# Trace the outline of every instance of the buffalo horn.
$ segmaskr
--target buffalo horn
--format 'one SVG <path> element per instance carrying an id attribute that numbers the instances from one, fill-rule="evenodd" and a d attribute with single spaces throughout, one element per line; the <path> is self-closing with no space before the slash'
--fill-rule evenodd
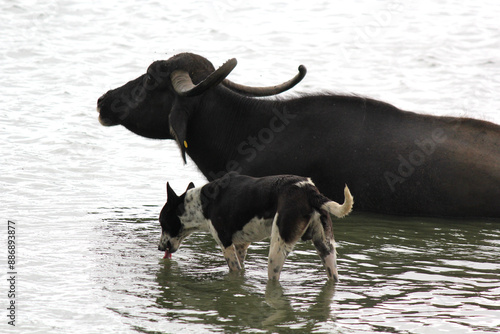
<path id="1" fill-rule="evenodd" d="M 232 90 L 243 95 L 250 96 L 258 97 L 263 96 L 269 96 L 278 94 L 283 92 L 293 87 L 301 81 L 305 77 L 307 70 L 304 65 L 300 65 L 298 68 L 299 73 L 295 77 L 290 80 L 279 85 L 264 87 L 252 87 L 239 84 L 233 82 L 227 79 L 222 80 L 223 85 Z"/>
<path id="2" fill-rule="evenodd" d="M 199 95 L 208 89 L 221 83 L 232 70 L 233 70 L 237 63 L 236 59 L 232 58 L 225 63 L 213 72 L 202 81 L 196 85 L 194 85 L 187 71 L 177 70 L 171 73 L 171 81 L 175 91 L 182 96 L 189 97 Z"/>

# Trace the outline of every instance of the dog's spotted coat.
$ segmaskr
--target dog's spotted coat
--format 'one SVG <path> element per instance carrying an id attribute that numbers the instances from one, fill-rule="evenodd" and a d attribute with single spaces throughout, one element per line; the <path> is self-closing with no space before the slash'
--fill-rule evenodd
<path id="1" fill-rule="evenodd" d="M 311 179 L 292 175 L 284 175 L 256 178 L 230 173 L 222 178 L 211 182 L 197 189 L 191 182 L 184 194 L 177 196 L 167 183 L 168 200 L 161 212 L 160 217 L 162 232 L 158 249 L 170 253 L 176 252 L 184 238 L 196 231 L 209 231 L 222 249 L 224 257 L 230 269 L 234 271 L 242 269 L 249 243 L 270 237 L 270 246 L 268 264 L 268 278 L 278 280 L 285 260 L 299 239 L 312 241 L 326 269 L 328 278 L 337 281 L 338 277 L 334 237 L 330 213 L 340 218 L 348 214 L 352 210 L 353 199 L 346 185 L 344 192 L 345 196 L 344 204 L 340 205 L 320 194 Z"/>

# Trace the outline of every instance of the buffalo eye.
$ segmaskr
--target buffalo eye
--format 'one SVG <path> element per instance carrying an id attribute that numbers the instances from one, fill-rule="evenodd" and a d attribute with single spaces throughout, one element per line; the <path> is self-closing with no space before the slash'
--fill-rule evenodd
<path id="1" fill-rule="evenodd" d="M 149 74 L 148 74 L 146 78 L 146 84 L 147 86 L 151 86 L 155 85 L 156 82 L 154 78 Z"/>

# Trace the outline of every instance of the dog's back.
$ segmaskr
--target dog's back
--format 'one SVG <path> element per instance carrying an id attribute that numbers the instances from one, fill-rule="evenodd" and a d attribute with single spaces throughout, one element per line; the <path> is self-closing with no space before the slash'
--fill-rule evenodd
<path id="1" fill-rule="evenodd" d="M 228 173 L 226 176 L 211 182 L 202 187 L 201 194 L 201 201 L 204 215 L 208 219 L 222 219 L 227 223 L 224 225 L 236 231 L 242 229 L 244 225 L 254 218 L 272 219 L 276 213 L 279 196 L 289 187 L 300 182 L 307 182 L 308 178 L 292 175 L 281 175 L 256 178 L 235 173 Z"/>
<path id="2" fill-rule="evenodd" d="M 204 216 L 212 222 L 217 230 L 224 230 L 227 241 L 221 240 L 223 244 L 229 244 L 231 238 L 237 231 L 241 231 L 251 220 L 260 219 L 272 220 L 276 213 L 295 215 L 293 217 L 310 217 L 313 211 L 323 212 L 323 210 L 331 213 L 338 217 L 343 217 L 351 211 L 353 200 L 346 186 L 345 193 L 346 202 L 342 205 L 332 201 L 320 193 L 310 178 L 293 175 L 280 175 L 257 178 L 228 172 L 224 177 L 211 182 L 202 187 L 201 194 L 201 200 Z M 295 239 L 295 226 L 283 233 L 292 234 Z"/>
<path id="3" fill-rule="evenodd" d="M 282 203 L 292 203 L 303 206 L 303 210 L 310 211 L 311 207 L 318 211 L 325 210 L 340 218 L 348 214 L 352 210 L 353 199 L 347 187 L 344 192 L 346 202 L 342 205 L 332 201 L 320 193 L 310 178 L 293 175 L 280 175 L 257 178 L 239 174 L 232 172 L 221 178 L 211 182 L 202 187 L 201 194 L 201 200 L 205 217 L 219 217 L 223 216 L 239 229 L 254 217 L 271 219 L 277 211 L 280 198 Z"/>

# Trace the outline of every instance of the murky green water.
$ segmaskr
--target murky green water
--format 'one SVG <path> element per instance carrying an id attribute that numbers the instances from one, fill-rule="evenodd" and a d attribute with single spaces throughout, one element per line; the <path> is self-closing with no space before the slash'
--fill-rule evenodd
<path id="1" fill-rule="evenodd" d="M 180 192 L 192 180 L 198 186 L 206 182 L 191 162 L 184 166 L 174 142 L 143 139 L 120 127 L 104 128 L 97 123 L 96 100 L 102 93 L 142 74 L 153 60 L 164 59 L 184 50 L 202 54 L 217 66 L 233 56 L 239 60 L 231 79 L 249 85 L 271 85 L 289 78 L 301 63 L 307 65 L 308 75 L 295 91 L 315 92 L 323 89 L 358 93 L 387 101 L 402 108 L 436 114 L 472 116 L 500 123 L 500 72 L 498 20 L 500 3 L 494 0 L 429 2 L 371 1 L 246 2 L 238 1 L 92 1 L 68 0 L 45 2 L 22 0 L 0 3 L 0 332 L 35 333 L 309 333 L 471 333 L 500 332 L 500 222 L 394 218 L 356 215 L 335 222 L 340 284 L 329 284 L 312 244 L 299 243 L 286 262 L 280 284 L 267 285 L 267 241 L 250 247 L 245 271 L 239 275 L 229 274 L 219 249 L 208 234 L 193 235 L 169 261 L 156 249 L 160 231 L 157 218 L 166 198 L 165 184 L 168 180 Z M 16 223 L 17 327 L 7 326 L 7 252 L 6 235 L 8 219 Z"/>
<path id="2" fill-rule="evenodd" d="M 107 297 L 114 301 L 108 307 L 134 329 L 142 333 L 183 331 L 189 333 L 212 332 L 347 333 L 351 332 L 424 333 L 446 332 L 459 333 L 470 331 L 494 332 L 499 330 L 500 295 L 499 272 L 500 228 L 493 222 L 459 222 L 452 226 L 449 221 L 422 219 L 395 220 L 389 217 L 369 216 L 356 216 L 335 221 L 335 233 L 338 243 L 340 284 L 326 282 L 326 275 L 311 243 L 299 243 L 286 262 L 280 283 L 267 283 L 267 260 L 268 242 L 264 241 L 251 246 L 244 272 L 239 274 L 229 273 L 221 253 L 210 235 L 199 233 L 189 238 L 171 260 L 161 259 L 162 253 L 154 250 L 158 229 L 157 222 L 140 219 L 119 219 L 103 222 L 103 240 L 121 240 L 96 250 L 102 266 L 108 268 L 107 274 L 99 279 Z"/>

